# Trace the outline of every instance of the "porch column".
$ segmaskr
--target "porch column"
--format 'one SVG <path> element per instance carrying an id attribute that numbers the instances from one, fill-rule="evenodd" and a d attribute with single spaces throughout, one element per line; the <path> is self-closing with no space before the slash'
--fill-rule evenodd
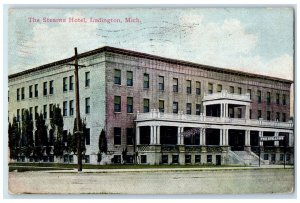
<path id="1" fill-rule="evenodd" d="M 150 144 L 152 145 L 154 142 L 154 126 L 150 126 L 151 130 L 150 131 Z"/>
<path id="2" fill-rule="evenodd" d="M 228 130 L 230 129 L 224 129 L 225 133 L 224 131 L 224 135 L 225 145 L 228 146 Z"/>
<path id="3" fill-rule="evenodd" d="M 228 117 L 228 103 L 225 103 L 225 116 L 223 117 Z"/>
<path id="4" fill-rule="evenodd" d="M 224 117 L 223 112 L 224 114 L 224 104 L 222 102 L 220 105 L 220 117 Z"/>
<path id="5" fill-rule="evenodd" d="M 153 131 L 154 129 L 153 136 L 153 144 L 157 144 L 157 126 L 153 126 Z"/>
<path id="6" fill-rule="evenodd" d="M 292 132 L 290 133 L 289 134 L 289 141 L 288 145 L 289 147 L 293 147 L 294 133 Z"/>
<path id="7" fill-rule="evenodd" d="M 250 130 L 245 130 L 245 146 L 250 146 Z"/>
<path id="8" fill-rule="evenodd" d="M 219 137 L 220 135 L 220 140 L 219 145 L 222 146 L 224 144 L 223 139 L 223 129 L 220 129 L 220 133 Z"/>
<path id="9" fill-rule="evenodd" d="M 250 119 L 250 106 L 248 105 L 246 105 L 245 112 L 245 119 Z"/>
<path id="10" fill-rule="evenodd" d="M 157 137 L 156 144 L 160 145 L 160 126 L 157 126 Z"/>
<path id="11" fill-rule="evenodd" d="M 140 143 L 140 127 L 136 127 L 136 145 L 139 145 Z"/>
<path id="12" fill-rule="evenodd" d="M 203 115 L 206 116 L 206 105 L 203 105 Z"/>
<path id="13" fill-rule="evenodd" d="M 274 146 L 277 147 L 279 146 L 279 141 L 274 141 Z M 279 132 L 275 132 L 274 135 L 276 137 L 280 136 L 279 135 Z"/>
<path id="14" fill-rule="evenodd" d="M 259 131 L 259 136 L 260 138 L 263 137 L 263 131 Z M 263 142 L 262 141 L 258 144 L 261 146 L 263 146 Z"/>
<path id="15" fill-rule="evenodd" d="M 177 145 L 180 145 L 181 143 L 181 137 L 180 139 L 181 135 L 181 127 L 178 127 L 177 134 Z"/>
<path id="16" fill-rule="evenodd" d="M 202 135 L 203 133 L 203 140 L 202 144 L 205 145 L 206 145 L 206 129 L 205 128 L 201 129 L 203 130 Z"/>
<path id="17" fill-rule="evenodd" d="M 203 129 L 201 128 L 199 129 L 200 133 L 199 140 L 199 145 L 202 146 L 203 144 Z"/>
<path id="18" fill-rule="evenodd" d="M 181 132 L 182 136 L 180 137 L 181 139 L 180 140 L 180 144 L 183 145 L 184 145 L 184 136 L 183 135 L 184 127 L 181 127 Z"/>

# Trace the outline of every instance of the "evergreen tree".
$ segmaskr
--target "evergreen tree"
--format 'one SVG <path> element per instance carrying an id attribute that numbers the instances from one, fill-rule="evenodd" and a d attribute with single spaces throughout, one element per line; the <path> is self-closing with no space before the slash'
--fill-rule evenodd
<path id="1" fill-rule="evenodd" d="M 37 158 L 42 159 L 43 155 L 43 152 L 45 146 L 45 151 L 48 145 L 47 128 L 46 124 L 45 123 L 44 115 L 41 113 L 37 115 L 36 122 L 35 140 L 35 146 L 34 153 Z"/>
<path id="2" fill-rule="evenodd" d="M 124 150 L 123 148 L 122 155 L 123 163 L 125 164 L 126 163 L 127 155 L 127 148 L 125 148 Z"/>
<path id="3" fill-rule="evenodd" d="M 34 148 L 33 131 L 33 123 L 32 118 L 28 110 L 26 109 L 25 108 L 24 115 L 22 121 L 22 140 L 23 152 L 27 158 L 28 157 L 32 154 Z"/>
<path id="4" fill-rule="evenodd" d="M 61 113 L 61 109 L 60 109 L 59 105 L 54 105 L 53 108 L 53 118 L 52 118 L 50 123 L 51 127 L 56 135 L 54 139 L 54 156 L 58 157 L 62 157 L 64 148 L 62 140 L 63 132 L 63 125 L 64 127 L 63 117 Z"/>
<path id="5" fill-rule="evenodd" d="M 18 122 L 16 117 L 13 118 L 13 124 L 9 123 L 8 133 L 9 137 L 9 142 L 10 158 L 12 159 L 16 159 L 19 154 L 20 150 L 20 138 L 21 136 Z"/>
<path id="6" fill-rule="evenodd" d="M 87 134 L 86 135 L 87 130 L 86 129 L 86 125 L 85 121 L 81 119 L 81 122 L 80 120 L 79 124 L 81 127 L 81 129 L 83 133 L 81 135 L 81 152 L 84 153 L 86 151 L 85 142 Z M 77 154 L 77 136 L 78 136 L 75 132 L 77 131 L 76 118 L 74 120 L 73 137 L 72 146 L 72 150 L 74 154 Z"/>
<path id="7" fill-rule="evenodd" d="M 105 153 L 106 155 L 107 151 L 107 141 L 105 133 L 106 132 L 102 129 L 100 134 L 99 137 L 98 145 L 99 151 L 97 155 L 98 157 L 97 161 L 100 163 L 102 159 L 102 153 Z"/>

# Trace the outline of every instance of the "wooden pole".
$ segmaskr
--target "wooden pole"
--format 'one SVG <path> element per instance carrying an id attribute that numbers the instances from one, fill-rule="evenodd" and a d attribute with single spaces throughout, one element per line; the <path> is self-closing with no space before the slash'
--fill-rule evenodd
<path id="1" fill-rule="evenodd" d="M 77 149 L 78 167 L 78 171 L 82 171 L 82 158 L 81 141 L 81 133 L 82 135 L 80 121 L 81 121 L 80 116 L 80 111 L 79 94 L 79 89 L 78 72 L 78 60 L 77 47 L 74 48 L 75 52 L 75 62 L 74 67 L 75 65 L 75 72 L 74 70 L 75 76 L 75 92 L 76 110 L 76 122 L 77 130 L 75 133 L 76 136 L 77 134 Z"/>

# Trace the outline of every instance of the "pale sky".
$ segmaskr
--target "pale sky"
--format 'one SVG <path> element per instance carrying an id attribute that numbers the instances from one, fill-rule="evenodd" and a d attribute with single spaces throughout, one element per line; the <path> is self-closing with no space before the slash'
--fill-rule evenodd
<path id="1" fill-rule="evenodd" d="M 184 8 L 180 9 L 55 9 L 42 10 L 38 9 L 15 9 L 9 10 L 9 47 L 9 74 L 22 71 L 58 60 L 73 56 L 75 45 L 78 49 L 78 53 L 80 53 L 101 47 L 106 45 L 121 48 L 182 60 L 219 67 L 232 69 L 289 79 L 293 80 L 293 48 L 294 44 L 293 35 L 293 10 L 289 8 L 201 8 L 193 9 Z M 87 23 L 30 23 L 28 17 L 33 17 L 42 21 L 43 17 L 50 18 L 86 18 Z M 90 23 L 89 18 L 120 18 L 123 23 Z M 139 18 L 141 23 L 125 23 L 125 17 Z"/>

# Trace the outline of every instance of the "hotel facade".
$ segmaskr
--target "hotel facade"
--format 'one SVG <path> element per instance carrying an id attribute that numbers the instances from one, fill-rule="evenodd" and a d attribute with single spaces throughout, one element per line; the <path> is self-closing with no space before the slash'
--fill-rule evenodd
<path id="1" fill-rule="evenodd" d="M 177 60 L 111 47 L 103 47 L 98 49 L 79 54 L 79 77 L 80 109 L 81 117 L 86 120 L 88 135 L 85 140 L 86 148 L 84 159 L 84 163 L 97 164 L 98 144 L 99 136 L 102 129 L 106 132 L 108 151 L 102 158 L 101 164 L 119 164 L 124 162 L 142 164 L 213 164 L 217 165 L 232 164 L 255 165 L 260 164 L 294 164 L 294 125 L 290 118 L 290 89 L 293 81 L 261 75 L 214 67 Z M 64 133 L 72 132 L 75 118 L 75 85 L 73 57 L 41 66 L 15 74 L 9 75 L 9 120 L 12 124 L 13 117 L 17 117 L 20 122 L 24 110 L 27 109 L 34 115 L 42 112 L 48 125 L 48 138 L 54 137 L 50 127 L 51 113 L 53 106 L 58 104 L 62 109 L 64 121 Z M 75 155 L 65 153 L 63 160 L 48 157 L 44 161 L 59 161 L 76 163 Z M 126 160 L 122 159 L 122 153 L 126 148 L 127 152 Z M 30 161 L 30 159 L 23 157 L 20 161 Z"/>

